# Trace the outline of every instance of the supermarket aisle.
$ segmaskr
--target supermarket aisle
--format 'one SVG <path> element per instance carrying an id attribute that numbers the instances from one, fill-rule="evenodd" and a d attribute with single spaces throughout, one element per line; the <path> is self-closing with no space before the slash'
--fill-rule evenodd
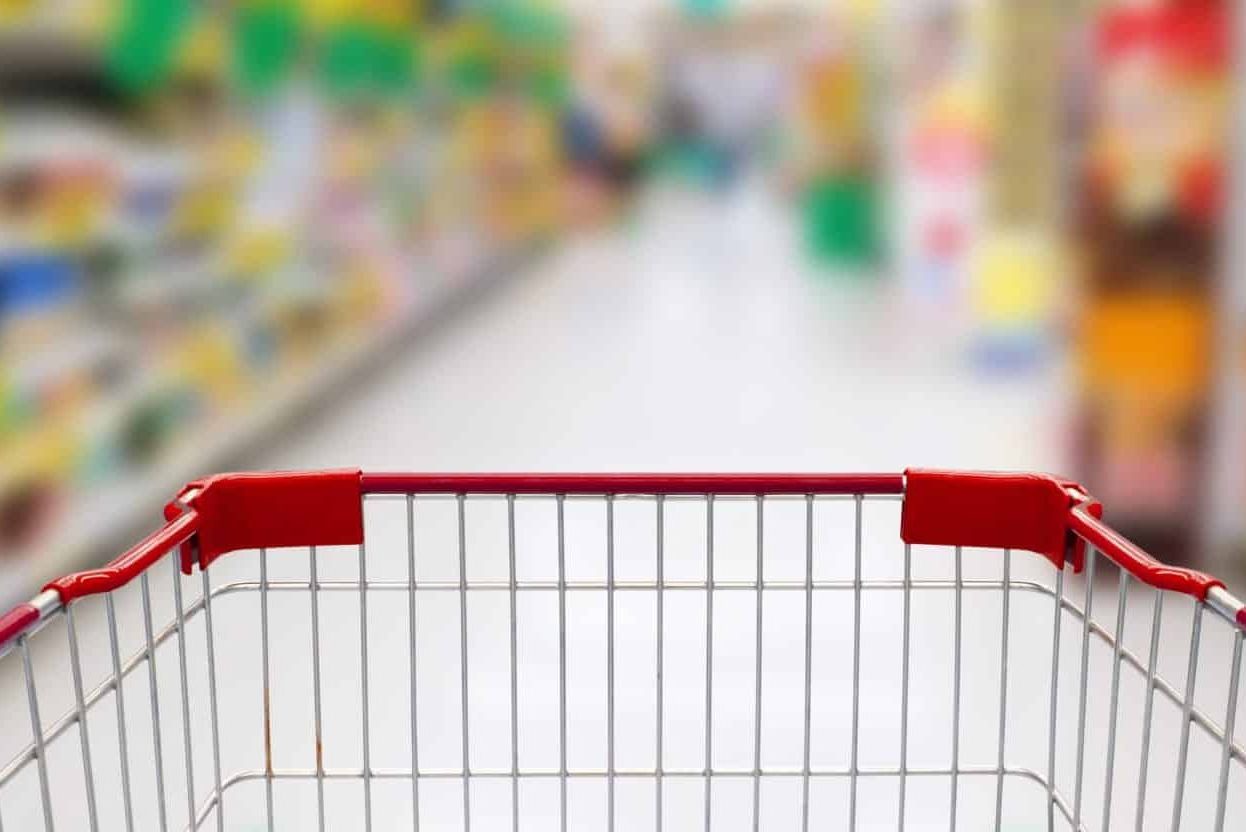
<path id="1" fill-rule="evenodd" d="M 847 771 L 850 716 L 860 707 L 860 766 L 894 768 L 900 743 L 900 667 L 911 672 L 907 763 L 926 772 L 907 781 L 908 829 L 947 829 L 952 719 L 960 717 L 959 829 L 990 829 L 998 794 L 1006 794 L 1003 829 L 1041 828 L 1048 801 L 1029 773 L 1047 764 L 1053 572 L 1041 558 L 1019 553 L 1009 561 L 1013 579 L 1035 581 L 1012 592 L 1007 614 L 999 592 L 964 592 L 960 686 L 954 689 L 950 554 L 928 549 L 913 559 L 914 577 L 946 581 L 938 591 L 912 592 L 912 662 L 903 664 L 897 500 L 864 506 L 862 579 L 873 583 L 855 626 L 851 601 L 853 503 L 837 499 L 808 504 L 819 580 L 840 583 L 820 589 L 804 617 L 805 502 L 773 499 L 765 506 L 765 577 L 797 592 L 766 588 L 761 636 L 757 634 L 755 504 L 723 499 L 714 512 L 715 620 L 706 651 L 705 516 L 701 502 L 672 500 L 664 515 L 665 579 L 688 584 L 655 597 L 654 501 L 620 499 L 613 528 L 618 580 L 634 584 L 614 596 L 614 640 L 608 642 L 603 581 L 607 532 L 600 501 L 567 501 L 567 577 L 579 590 L 554 592 L 552 499 L 517 504 L 518 575 L 547 587 L 526 587 L 511 615 L 506 588 L 506 507 L 500 500 L 467 500 L 468 546 L 459 542 L 455 500 L 428 498 L 418 506 L 417 670 L 411 670 L 403 499 L 368 502 L 367 551 L 324 549 L 314 558 L 321 590 L 311 605 L 309 559 L 301 550 L 271 552 L 262 595 L 255 552 L 222 559 L 211 569 L 215 688 L 209 678 L 201 574 L 173 580 L 168 558 L 149 573 L 157 641 L 155 669 L 136 661 L 123 686 L 135 811 L 141 828 L 155 828 L 158 810 L 177 828 L 200 807 L 215 778 L 210 712 L 218 706 L 222 773 L 242 773 L 226 794 L 226 829 L 265 829 L 264 752 L 276 771 L 274 829 L 314 829 L 323 804 L 329 829 L 357 828 L 370 800 L 375 829 L 411 829 L 410 673 L 418 677 L 421 828 L 462 829 L 461 755 L 471 747 L 473 829 L 510 829 L 511 701 L 516 701 L 521 769 L 544 771 L 518 787 L 527 828 L 553 828 L 560 810 L 558 767 L 601 773 L 606 755 L 606 702 L 614 702 L 618 829 L 652 829 L 659 793 L 667 828 L 701 828 L 706 678 L 712 678 L 715 771 L 713 830 L 744 832 L 758 810 L 762 828 L 799 829 L 804 690 L 810 685 L 813 770 Z M 887 297 L 862 284 L 816 282 L 803 272 L 782 214 L 760 189 L 717 208 L 687 193 L 654 192 L 631 228 L 571 242 L 470 317 L 359 386 L 354 396 L 271 447 L 254 467 L 360 466 L 377 469 L 888 469 L 910 464 L 1042 467 L 1047 387 L 978 383 L 890 320 Z M 1105 748 L 1113 653 L 1096 638 L 1080 677 L 1081 622 L 1066 610 L 1060 636 L 1058 786 L 1073 792 L 1080 692 L 1088 690 L 1085 747 Z M 110 696 L 92 709 L 90 737 L 101 817 L 122 816 L 118 731 Z M 1121 681 L 1118 804 L 1129 811 L 1139 763 L 1143 678 L 1132 671 Z M 64 621 L 42 637 L 34 663 L 46 714 L 73 710 Z M 74 606 L 86 679 L 104 679 L 112 672 L 102 598 Z M 1187 828 L 1207 828 L 1219 758 L 1205 737 L 1195 734 Z M 895 775 L 860 778 L 857 829 L 895 829 L 898 787 Z M 573 777 L 566 800 L 571 829 L 605 829 L 604 776 Z M 814 777 L 809 804 L 814 828 L 840 828 L 847 802 L 846 776 Z M 1180 680 L 1191 606 L 1179 600 L 1166 605 L 1159 669 Z M 145 642 L 142 586 L 116 592 L 117 627 L 126 657 Z M 48 754 L 51 779 L 72 798 L 83 779 L 75 729 Z M 1002 617 L 1010 614 L 1007 700 L 1009 777 L 997 794 Z M 37 828 L 40 811 L 35 773 L 28 766 L 5 828 Z M 1150 818 L 1168 818 L 1175 760 L 1154 754 Z M 1150 596 L 1138 590 L 1126 610 L 1125 637 L 1134 653 L 1145 656 Z M 999 552 L 966 552 L 964 577 L 989 591 L 1003 570 Z M 1156 702 L 1154 748 L 1172 749 L 1181 712 L 1162 697 Z M 1087 755 L 1086 814 L 1097 818 L 1107 772 L 1102 755 Z M 21 707 L 0 713 L 5 756 L 24 744 Z M 85 828 L 83 802 L 57 802 L 58 828 Z M 1201 706 L 1224 708 L 1223 678 L 1200 678 Z M 1230 642 L 1208 627 L 1205 667 L 1221 667 Z M 1112 621 L 1116 594 L 1103 584 L 1093 603 L 1098 621 Z M 260 677 L 262 613 L 268 615 L 270 677 Z M 365 793 L 360 774 L 366 730 L 375 777 Z M 664 740 L 665 786 L 652 776 L 658 736 Z M 158 629 L 180 606 L 192 612 L 183 628 Z M 460 562 L 476 585 L 460 607 Z M 1069 576 L 1065 598 L 1085 598 L 1082 578 Z M 320 800 L 313 762 L 322 756 L 327 775 Z M 753 791 L 751 773 L 757 758 L 770 775 Z M 374 585 L 361 608 L 360 562 Z M 659 631 L 665 658 L 661 686 L 655 670 Z M 860 696 L 853 697 L 853 655 L 860 656 Z M 559 645 L 559 604 L 565 604 L 565 644 Z M 519 658 L 517 682 L 509 679 L 511 649 Z M 616 676 L 607 692 L 607 642 Z M 470 710 L 470 742 L 460 714 Z"/>
<path id="2" fill-rule="evenodd" d="M 631 226 L 570 242 L 437 341 L 402 358 L 358 393 L 261 457 L 262 467 L 351 466 L 393 470 L 893 470 L 911 466 L 1058 469 L 1059 371 L 1022 381 L 974 377 L 939 323 L 905 317 L 868 275 L 814 275 L 801 260 L 792 222 L 773 195 L 756 186 L 725 202 L 671 189 L 651 192 Z M 1040 558 L 1021 553 L 1010 560 L 1012 578 L 1040 591 L 1012 592 L 1008 682 L 1009 765 L 1003 829 L 1044 828 L 1045 793 L 1026 778 L 1047 764 L 1053 572 Z M 999 719 L 1002 603 L 991 591 L 965 600 L 960 712 L 961 763 L 978 771 L 960 781 L 958 829 L 991 828 Z M 1106 643 L 1092 639 L 1088 669 L 1080 677 L 1081 621 L 1066 612 L 1059 637 L 1057 783 L 1065 795 L 1084 766 L 1086 817 L 1099 818 L 1109 777 L 1101 752 L 1076 763 L 1079 697 L 1089 712 L 1084 748 L 1107 747 L 1113 654 Z M 949 592 L 914 594 L 909 764 L 938 772 L 951 755 L 953 622 Z M 715 766 L 751 771 L 756 608 L 752 593 L 723 593 L 714 630 Z M 619 766 L 639 772 L 653 768 L 655 608 L 652 592 L 620 595 L 615 643 Z M 901 598 L 887 592 L 870 595 L 862 616 L 862 766 L 893 767 L 900 734 Z M 702 599 L 668 596 L 663 631 L 666 651 L 665 766 L 700 772 L 705 610 Z M 518 603 L 522 765 L 558 769 L 557 600 L 538 594 Z M 767 769 L 799 760 L 803 600 L 766 593 L 761 760 Z M 813 766 L 848 766 L 852 641 L 848 596 L 831 592 L 813 602 Z M 606 647 L 604 596 L 571 593 L 567 605 L 571 767 L 602 769 Z M 475 765 L 507 769 L 507 607 L 479 595 L 468 607 Z M 422 739 L 447 770 L 459 767 L 457 603 L 425 608 L 421 652 L 434 656 L 421 689 L 425 712 L 443 717 Z M 1131 817 L 1142 749 L 1143 677 L 1130 671 L 1121 678 L 1116 753 L 1118 821 Z M 405 610 L 372 611 L 371 650 L 392 656 L 373 677 L 375 709 L 387 700 L 397 722 L 404 722 Z M 456 585 L 459 551 L 451 502 L 418 510 L 420 571 Z M 903 570 L 895 503 L 865 509 L 865 578 L 897 580 Z M 501 508 L 468 508 L 468 569 L 475 579 L 505 580 Z M 718 576 L 752 580 L 753 506 L 746 503 L 715 521 Z M 790 504 L 767 509 L 767 577 L 803 578 L 800 511 Z M 665 533 L 669 572 L 699 580 L 704 568 L 701 508 L 679 521 L 672 506 Z M 620 575 L 653 581 L 652 506 L 642 503 L 634 519 L 618 518 Z M 842 578 L 851 576 L 851 513 L 833 505 L 814 521 L 818 563 Z M 520 572 L 553 578 L 549 501 L 520 514 Z M 600 507 L 589 504 L 567 521 L 588 543 L 568 542 L 569 574 L 603 579 Z M 946 829 L 948 778 L 911 777 L 907 829 Z M 1190 767 L 1189 829 L 1206 824 L 1219 755 L 1196 733 Z M 1192 607 L 1181 598 L 1167 604 L 1158 666 L 1169 679 L 1182 679 Z M 1199 706 L 1221 713 L 1231 637 L 1208 624 Z M 799 778 L 777 777 L 760 786 L 761 828 L 798 828 Z M 876 777 L 861 780 L 858 827 L 895 828 L 896 778 Z M 655 781 L 642 776 L 620 782 L 616 811 L 623 828 L 652 828 Z M 748 779 L 722 778 L 713 798 L 714 830 L 749 829 Z M 700 824 L 701 780 L 674 777 L 666 787 L 664 811 L 671 829 Z M 404 577 L 400 507 L 390 506 L 384 542 L 368 549 L 369 574 Z M 839 826 L 848 798 L 844 778 L 816 780 L 810 797 L 813 825 Z M 602 783 L 588 780 L 570 791 L 571 828 L 604 828 Z M 511 799 L 504 781 L 474 789 L 475 819 L 488 828 L 506 828 Z M 525 818 L 557 818 L 559 796 L 554 778 L 534 779 L 519 790 Z M 1135 588 L 1125 610 L 1126 644 L 1145 657 L 1151 593 Z M 1175 759 L 1152 760 L 1149 819 L 1170 817 Z M 428 789 L 422 816 L 457 828 L 461 786 Z M 1000 552 L 967 552 L 964 575 L 988 586 L 1002 574 Z M 1155 706 L 1155 747 L 1174 748 L 1179 710 L 1162 698 Z M 1113 576 L 1102 564 L 1094 615 L 1110 629 L 1117 603 Z M 950 579 L 951 552 L 914 558 L 915 576 Z M 358 632 L 350 626 L 333 629 L 332 648 L 351 666 Z M 355 680 L 336 683 L 347 714 L 357 705 Z M 302 620 L 286 636 L 295 654 L 307 648 Z M 358 579 L 353 557 L 331 567 L 346 583 Z M 1069 576 L 1066 598 L 1085 598 L 1082 578 Z M 345 593 L 338 621 L 355 616 L 353 593 Z M 402 766 L 402 737 L 384 741 Z M 337 741 L 358 744 L 349 725 Z"/>
<path id="3" fill-rule="evenodd" d="M 1053 424 L 1058 414 L 1052 379 L 973 379 L 956 349 L 930 350 L 919 317 L 902 321 L 872 277 L 811 275 L 798 254 L 792 220 L 762 186 L 745 189 L 730 201 L 670 190 L 653 191 L 630 226 L 574 239 L 536 263 L 531 273 L 429 344 L 407 354 L 322 416 L 252 461 L 254 467 L 350 466 L 442 470 L 532 469 L 883 470 L 926 464 L 1019 468 L 1055 466 Z"/>

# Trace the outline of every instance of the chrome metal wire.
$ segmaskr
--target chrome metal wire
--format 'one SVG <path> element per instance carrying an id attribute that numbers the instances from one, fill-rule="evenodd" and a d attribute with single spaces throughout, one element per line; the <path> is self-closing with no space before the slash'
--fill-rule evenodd
<path id="1" fill-rule="evenodd" d="M 514 832 L 541 818 L 568 832 L 595 786 L 607 829 L 717 828 L 731 820 L 759 831 L 787 800 L 792 826 L 857 829 L 878 824 L 879 782 L 890 800 L 886 823 L 904 831 L 913 817 L 941 817 L 954 830 L 978 818 L 1004 829 L 1016 813 L 1017 780 L 1042 788 L 1046 829 L 1106 830 L 1131 818 L 1134 829 L 1154 828 L 1158 811 L 1174 831 L 1196 814 L 1216 830 L 1235 828 L 1230 783 L 1246 773 L 1240 711 L 1243 634 L 1216 606 L 1145 588 L 1120 568 L 1111 627 L 1095 618 L 1096 573 L 1107 556 L 1088 548 L 1084 575 L 1052 570 L 1045 581 L 1022 554 L 998 552 L 992 578 L 968 571 L 965 551 L 893 544 L 891 575 L 878 576 L 876 538 L 866 532 L 877 498 L 687 496 L 504 496 L 505 516 L 474 510 L 477 496 L 383 498 L 398 510 L 395 578 L 382 567 L 392 542 L 371 536 L 357 549 L 358 577 L 339 578 L 324 562 L 332 554 L 314 547 L 279 555 L 307 560 L 307 579 L 273 576 L 271 552 L 252 554 L 257 573 L 201 574 L 202 596 L 185 599 L 176 553 L 172 554 L 172 619 L 156 627 L 152 583 L 144 574 L 135 593 L 104 595 L 104 630 L 92 633 L 76 605 L 64 611 L 70 677 L 45 677 L 38 630 L 16 644 L 32 736 L 0 770 L 0 815 L 6 828 L 53 827 L 63 809 L 69 828 L 171 828 L 167 801 L 186 799 L 186 826 L 228 828 L 249 814 L 271 831 L 292 799 L 283 784 L 303 782 L 315 790 L 314 823 L 321 831 L 341 823 L 340 781 L 358 782 L 358 829 L 392 824 L 397 783 L 413 828 L 471 828 L 500 812 Z M 291 733 L 274 730 L 273 686 L 299 657 L 276 643 L 296 624 L 276 616 L 276 597 L 307 597 L 298 639 L 310 638 L 311 758 L 295 766 L 276 764 Z M 263 755 L 240 767 L 225 691 L 238 680 L 224 628 L 242 608 L 257 614 Z M 322 651 L 341 641 L 329 597 L 352 592 L 359 602 L 358 679 Z M 324 755 L 325 725 L 346 719 L 337 702 L 345 688 L 357 705 L 358 757 L 352 764 L 327 766 Z M 542 507 L 550 508 L 552 574 L 522 568 L 528 551 L 516 507 Z M 621 699 L 639 634 L 654 654 L 640 681 L 653 694 L 651 733 L 631 723 L 637 704 Z M 383 598 L 405 594 L 407 622 L 397 688 L 388 681 Z M 887 647 L 897 741 L 877 747 L 876 649 Z M 818 722 L 827 695 L 843 695 L 844 762 L 829 762 Z M 652 571 L 637 576 L 635 535 L 620 537 L 647 510 L 652 521 Z M 592 683 L 578 647 L 584 629 L 605 624 L 602 662 Z M 176 649 L 178 703 L 162 703 L 156 656 Z M 557 728 L 533 739 L 520 727 L 530 708 L 556 705 Z M 556 627 L 520 624 L 520 601 L 557 604 Z M 49 721 L 42 715 L 40 690 L 57 684 L 73 694 L 71 706 Z M 1176 631 L 1188 651 L 1180 684 L 1165 673 L 1164 650 Z M 491 536 L 504 541 L 500 567 L 480 573 L 472 558 Z M 788 746 L 781 741 L 778 679 L 786 680 L 795 708 Z M 135 765 L 137 728 L 150 718 L 152 768 Z M 597 530 L 591 546 L 569 513 L 595 502 Z M 1155 729 L 1158 702 L 1181 713 L 1177 740 Z M 423 753 L 448 726 L 455 736 L 455 755 L 434 761 Z M 441 633 L 454 638 L 458 672 L 424 644 Z M 557 662 L 528 665 L 522 637 L 548 643 Z M 1131 609 L 1150 622 L 1142 651 L 1124 637 Z M 126 677 L 146 672 L 149 713 L 126 695 Z M 420 511 L 451 510 L 453 532 L 440 537 Z M 480 666 L 509 662 L 497 691 L 482 688 Z M 456 816 L 447 817 L 435 783 L 461 790 Z M 652 620 L 637 621 L 624 596 L 653 598 Z M 601 714 L 586 722 L 577 698 L 599 689 Z M 778 622 L 788 622 L 791 658 L 772 650 Z M 542 704 L 527 697 L 544 673 L 557 698 Z M 598 736 L 595 762 L 585 764 L 571 744 Z M 653 765 L 621 765 L 640 743 L 649 743 Z M 165 760 L 167 730 L 182 731 L 181 759 Z M 1047 721 L 1036 733 L 1019 723 L 1037 701 Z M 705 534 L 693 546 L 679 519 L 690 510 Z M 935 665 L 951 671 L 936 697 L 924 675 Z M 603 555 L 599 572 L 585 576 L 581 559 L 595 545 Z M 185 795 L 166 789 L 166 763 L 185 776 Z M 529 741 L 555 749 L 540 765 L 526 763 Z M 109 668 L 103 680 L 85 678 L 95 648 Z M 126 641 L 119 622 L 129 616 L 141 619 L 141 639 Z M 452 576 L 425 577 L 422 563 L 454 563 Z M 104 799 L 100 771 L 115 766 L 117 792 Z M 945 704 L 947 723 L 930 729 L 931 697 Z M 991 754 L 966 740 L 983 735 L 983 721 L 994 727 Z M 598 625 L 579 618 L 581 598 L 603 610 Z M 496 655 L 477 636 L 495 626 L 504 647 Z M 53 749 L 75 742 L 72 778 Z M 971 670 L 987 656 L 999 666 L 988 680 Z M 544 782 L 557 788 L 550 801 L 521 784 Z M 792 782 L 790 797 L 771 799 L 771 782 Z M 969 711 L 990 690 L 991 717 Z M 1042 675 L 1038 699 L 1016 685 Z M 397 719 L 388 704 L 397 690 L 408 696 Z M 829 650 L 842 650 L 843 667 L 823 668 Z M 1173 778 L 1153 764 L 1160 755 L 1176 763 Z M 970 783 L 984 785 L 991 796 L 975 804 Z M 878 614 L 885 596 L 896 611 L 886 624 Z M 943 633 L 947 651 L 932 655 L 934 632 Z M 704 599 L 693 619 L 687 617 L 689 595 Z M 110 693 L 108 727 L 94 726 Z M 490 595 L 503 603 L 495 620 L 486 608 Z M 390 754 L 391 735 L 404 738 L 399 757 Z M 456 601 L 452 619 L 434 598 Z M 741 540 L 739 509 L 752 525 Z M 253 800 L 238 787 L 259 781 Z M 842 629 L 823 631 L 842 612 Z M 931 793 L 915 780 L 941 782 Z M 151 787 L 135 788 L 140 769 Z M 506 780 L 506 798 L 490 788 Z M 1076 678 L 1076 695 L 1060 688 Z"/>

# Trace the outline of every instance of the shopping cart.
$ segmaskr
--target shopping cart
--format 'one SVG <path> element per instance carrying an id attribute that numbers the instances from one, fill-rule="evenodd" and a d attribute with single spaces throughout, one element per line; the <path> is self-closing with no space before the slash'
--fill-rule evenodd
<path id="1" fill-rule="evenodd" d="M 3 767 L 0 771 L 0 823 L 5 830 L 50 829 L 715 829 L 1241 829 L 1246 813 L 1246 751 L 1239 733 L 1246 607 L 1211 576 L 1160 564 L 1100 521 L 1100 507 L 1077 486 L 1047 476 L 909 471 L 903 475 L 382 475 L 345 472 L 228 475 L 192 484 L 168 507 L 165 526 L 104 568 L 63 577 L 0 619 Z"/>

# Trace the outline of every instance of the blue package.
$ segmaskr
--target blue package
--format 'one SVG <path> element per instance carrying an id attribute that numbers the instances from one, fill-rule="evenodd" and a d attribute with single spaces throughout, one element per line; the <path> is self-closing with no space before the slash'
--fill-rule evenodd
<path id="1" fill-rule="evenodd" d="M 51 253 L 14 254 L 0 259 L 0 318 L 20 316 L 27 313 L 41 311 L 65 303 L 76 295 L 81 287 L 81 272 L 76 262 L 68 256 Z"/>

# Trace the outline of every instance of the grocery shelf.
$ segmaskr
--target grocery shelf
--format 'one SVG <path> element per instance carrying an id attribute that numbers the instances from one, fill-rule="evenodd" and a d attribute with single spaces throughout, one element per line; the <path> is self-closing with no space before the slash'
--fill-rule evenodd
<path id="1" fill-rule="evenodd" d="M 159 521 L 161 509 L 185 482 L 227 466 L 250 447 L 282 430 L 292 419 L 378 363 L 387 355 L 421 336 L 472 301 L 519 272 L 534 249 L 524 246 L 480 256 L 454 270 L 445 270 L 443 279 L 423 283 L 402 312 L 362 336 L 327 349 L 328 355 L 317 357 L 266 389 L 264 395 L 246 407 L 222 415 L 196 429 L 191 436 L 180 436 L 156 466 L 119 484 L 102 483 L 62 498 L 68 503 L 58 513 L 59 527 L 38 545 L 6 554 L 0 565 L 0 606 L 7 607 L 24 599 L 47 578 L 113 557 L 136 535 Z"/>

